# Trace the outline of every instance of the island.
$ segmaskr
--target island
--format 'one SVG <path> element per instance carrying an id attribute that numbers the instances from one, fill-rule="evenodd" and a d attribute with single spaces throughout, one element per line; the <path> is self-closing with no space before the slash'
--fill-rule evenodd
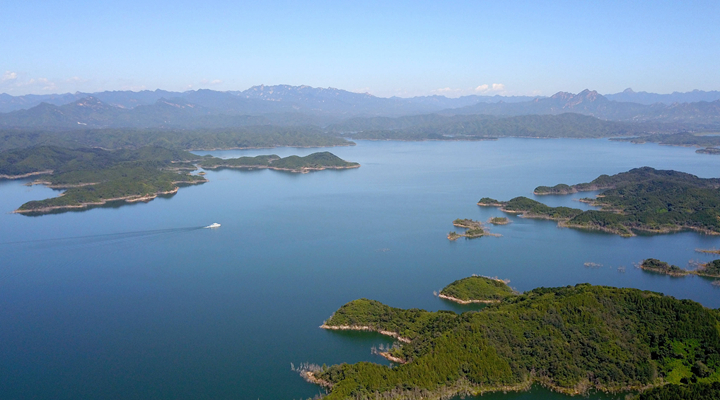
<path id="1" fill-rule="evenodd" d="M 261 169 L 265 168 L 269 169 L 299 173 L 303 173 L 328 169 L 350 169 L 360 167 L 360 164 L 353 162 L 348 162 L 329 152 L 316 152 L 304 157 L 296 156 L 291 156 L 283 158 L 276 155 L 264 155 L 252 157 L 244 157 L 228 159 L 222 159 L 213 157 L 209 158 L 205 158 L 197 164 L 204 169 L 220 169 L 225 168 L 248 169 Z"/>
<path id="2" fill-rule="evenodd" d="M 720 259 L 702 264 L 695 264 L 698 268 L 687 270 L 653 258 L 649 258 L 639 264 L 639 268 L 648 271 L 675 276 L 685 276 L 691 274 L 707 277 L 716 278 L 720 278 Z"/>
<path id="3" fill-rule="evenodd" d="M 481 310 L 461 313 L 394 308 L 373 300 L 359 299 L 343 305 L 322 325 L 327 329 L 366 329 L 405 339 L 389 351 L 392 356 L 405 361 L 390 367 L 367 362 L 319 367 L 303 372 L 306 379 L 324 386 L 329 392 L 327 399 L 421 398 L 437 399 L 499 391 L 524 391 L 536 383 L 565 394 L 582 394 L 591 389 L 612 392 L 649 389 L 669 383 L 676 384 L 689 382 L 708 383 L 720 381 L 720 312 L 688 300 L 680 300 L 651 291 L 580 284 L 557 288 L 540 288 L 518 295 L 510 295 L 498 303 L 489 305 Z"/>
<path id="4" fill-rule="evenodd" d="M 460 237 L 464 237 L 468 239 L 478 238 L 484 236 L 501 236 L 498 234 L 494 234 L 487 231 L 481 222 L 470 219 L 457 219 L 453 221 L 453 225 L 460 228 L 466 229 L 466 232 L 462 234 L 452 231 L 448 233 L 447 238 L 452 241 L 459 239 Z"/>
<path id="5" fill-rule="evenodd" d="M 639 267 L 644 270 L 673 276 L 684 276 L 690 273 L 689 271 L 663 261 L 658 260 L 653 258 L 643 260 Z"/>
<path id="6" fill-rule="evenodd" d="M 708 148 L 698 149 L 697 148 L 696 153 L 700 154 L 719 155 L 720 155 L 720 148 L 710 147 L 706 147 Z"/>
<path id="7" fill-rule="evenodd" d="M 25 203 L 13 212 L 28 215 L 36 215 L 86 209 L 114 202 L 128 203 L 149 201 L 159 196 L 176 194 L 181 186 L 208 182 L 204 172 L 193 174 L 199 166 L 207 169 L 226 168 L 266 168 L 301 173 L 329 168 L 335 169 L 358 168 L 359 164 L 345 161 L 328 152 L 313 153 L 305 157 L 293 156 L 282 158 L 275 155 L 222 159 L 210 156 L 199 156 L 186 151 L 153 146 L 136 149 L 126 149 L 110 151 L 97 148 L 86 148 L 74 149 L 51 146 L 42 146 L 25 149 L 13 150 L 0 153 L 0 179 L 38 178 L 30 184 L 43 184 L 54 189 L 65 190 L 58 197 Z"/>
<path id="8" fill-rule="evenodd" d="M 506 225 L 510 223 L 510 221 L 508 218 L 504 217 L 493 217 L 488 220 L 488 221 L 490 224 L 497 225 Z"/>
<path id="9" fill-rule="evenodd" d="M 587 191 L 602 191 L 596 198 L 585 198 L 580 200 L 601 209 L 584 211 L 567 207 L 551 207 L 537 201 L 524 197 L 517 197 L 505 202 L 485 197 L 477 203 L 481 206 L 500 207 L 503 212 L 519 214 L 523 217 L 555 220 L 559 222 L 558 226 L 590 230 L 597 230 L 620 235 L 626 237 L 635 236 L 635 231 L 654 233 L 669 233 L 684 230 L 691 230 L 710 235 L 720 235 L 720 179 L 716 178 L 705 179 L 686 173 L 669 170 L 657 170 L 647 166 L 610 176 L 602 175 L 591 182 L 574 185 L 539 186 L 534 191 L 535 195 L 556 194 L 566 194 Z"/>
<path id="10" fill-rule="evenodd" d="M 508 286 L 509 281 L 505 281 L 500 279 L 474 275 L 453 282 L 441 290 L 437 297 L 461 304 L 484 303 L 489 304 L 494 303 L 498 303 L 506 298 L 518 295 L 519 294 Z"/>

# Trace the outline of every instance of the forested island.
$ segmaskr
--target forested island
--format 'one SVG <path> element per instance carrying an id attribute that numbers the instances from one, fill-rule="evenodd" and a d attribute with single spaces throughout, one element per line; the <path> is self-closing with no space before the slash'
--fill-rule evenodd
<path id="1" fill-rule="evenodd" d="M 251 157 L 243 157 L 236 159 L 221 159 L 209 156 L 199 156 L 183 150 L 169 149 L 156 146 L 112 151 L 95 148 L 68 149 L 52 145 L 0 152 L 0 179 L 14 179 L 36 176 L 37 180 L 32 184 L 44 184 L 55 189 L 66 189 L 59 197 L 25 203 L 17 209 L 16 213 L 36 215 L 99 206 L 111 202 L 128 202 L 149 201 L 160 195 L 176 194 L 180 186 L 208 182 L 204 176 L 190 174 L 200 166 L 204 168 L 267 168 L 302 173 L 329 168 L 336 169 L 357 168 L 360 164 L 347 162 L 328 152 L 314 153 L 304 157 L 292 156 L 281 158 L 275 155 Z"/>
<path id="2" fill-rule="evenodd" d="M 497 303 L 506 298 L 519 294 L 507 285 L 507 282 L 499 279 L 480 276 L 471 276 L 453 282 L 441 290 L 438 297 L 461 304 L 482 303 Z"/>
<path id="3" fill-rule="evenodd" d="M 551 207 L 526 197 L 518 197 L 506 202 L 486 197 L 480 200 L 477 205 L 500 207 L 504 212 L 522 215 L 527 218 L 539 218 L 559 221 L 559 226 L 603 231 L 627 237 L 635 235 L 634 231 L 641 231 L 653 233 L 668 233 L 688 229 L 707 234 L 719 235 L 720 229 L 720 178 L 705 179 L 689 174 L 668 170 L 657 170 L 647 166 L 610 176 L 602 175 L 591 182 L 574 185 L 539 186 L 534 191 L 535 195 L 558 194 L 566 194 L 584 191 L 602 191 L 595 199 L 584 198 L 580 200 L 601 209 L 587 211 L 566 207 Z"/>
<path id="4" fill-rule="evenodd" d="M 453 221 L 453 225 L 460 228 L 466 229 L 465 233 L 460 233 L 452 231 L 448 232 L 447 238 L 452 241 L 459 239 L 460 237 L 464 237 L 468 239 L 478 238 L 484 236 L 499 236 L 499 235 L 488 232 L 485 228 L 481 222 L 470 219 L 457 219 Z"/>
<path id="5" fill-rule="evenodd" d="M 654 292 L 580 284 L 575 286 L 536 289 L 519 295 L 511 294 L 479 311 L 470 311 L 460 314 L 449 311 L 428 312 L 424 310 L 394 308 L 373 300 L 359 299 L 342 306 L 322 326 L 334 329 L 363 329 L 376 331 L 404 339 L 389 354 L 403 362 L 391 367 L 365 362 L 312 368 L 303 372 L 307 379 L 325 386 L 329 391 L 327 399 L 364 399 L 415 398 L 432 399 L 449 398 L 455 395 L 474 395 L 496 391 L 523 391 L 538 383 L 565 394 L 582 394 L 591 389 L 612 392 L 648 389 L 666 384 L 709 383 L 720 381 L 720 311 L 706 308 L 696 302 L 677 299 Z"/>
<path id="6" fill-rule="evenodd" d="M 345 161 L 329 152 L 317 152 L 304 157 L 296 156 L 290 156 L 282 158 L 276 155 L 264 155 L 252 157 L 243 157 L 227 159 L 213 158 L 204 158 L 197 164 L 204 169 L 220 169 L 225 168 L 248 169 L 254 169 L 265 168 L 269 169 L 303 173 L 327 169 L 349 169 L 361 167 L 358 163 Z"/>
<path id="7" fill-rule="evenodd" d="M 668 275 L 675 276 L 685 276 L 691 274 L 708 277 L 716 278 L 720 278 L 720 259 L 706 263 L 697 265 L 696 269 L 687 270 L 660 260 L 649 258 L 651 259 L 646 259 L 638 266 L 644 270 Z"/>

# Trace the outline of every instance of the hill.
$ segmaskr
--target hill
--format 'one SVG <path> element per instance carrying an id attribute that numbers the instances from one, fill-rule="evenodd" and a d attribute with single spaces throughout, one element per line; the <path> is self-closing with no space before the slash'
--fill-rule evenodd
<path id="1" fill-rule="evenodd" d="M 318 368 L 305 374 L 310 380 L 323 384 L 330 390 L 327 400 L 341 399 L 410 398 L 440 399 L 460 394 L 473 395 L 491 391 L 525 390 L 536 382 L 563 393 L 578 394 L 593 388 L 612 392 L 660 386 L 664 383 L 713 382 L 720 380 L 720 313 L 691 301 L 677 299 L 652 292 L 580 284 L 559 288 L 539 288 L 518 296 L 514 296 L 476 312 L 455 313 L 448 311 L 430 312 L 417 309 L 398 309 L 367 299 L 355 300 L 339 308 L 324 326 L 345 329 L 364 327 L 405 339 L 389 355 L 403 361 L 393 368 L 365 362 Z"/>
<path id="2" fill-rule="evenodd" d="M 552 187 L 540 186 L 535 189 L 535 194 L 566 194 L 581 191 L 603 190 L 597 198 L 580 200 L 602 209 L 585 211 L 566 207 L 550 207 L 531 199 L 520 197 L 504 202 L 486 198 L 481 199 L 478 205 L 499 207 L 506 212 L 520 214 L 529 218 L 540 218 L 560 221 L 560 226 L 567 227 L 603 231 L 624 236 L 634 236 L 634 231 L 641 231 L 653 233 L 668 233 L 687 229 L 714 235 L 720 235 L 720 178 L 704 179 L 693 175 L 671 170 L 656 170 L 647 166 L 611 176 L 603 175 L 590 182 L 571 186 L 563 184 Z"/>

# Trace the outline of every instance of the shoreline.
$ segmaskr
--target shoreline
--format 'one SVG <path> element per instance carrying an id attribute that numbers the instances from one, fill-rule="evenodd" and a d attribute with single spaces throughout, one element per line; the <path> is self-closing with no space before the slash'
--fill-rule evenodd
<path id="1" fill-rule="evenodd" d="M 114 198 L 104 199 L 94 202 L 85 202 L 78 204 L 54 206 L 43 207 L 36 209 L 16 209 L 11 213 L 22 214 L 44 214 L 59 210 L 75 210 L 82 209 L 94 206 L 101 206 L 113 201 L 123 201 L 127 203 L 148 202 L 162 195 L 176 194 L 180 188 L 176 186 L 175 188 L 168 191 L 159 191 L 155 193 L 142 195 L 132 195 Z M 191 181 L 193 182 L 183 181 L 173 182 L 173 184 L 183 183 L 190 184 L 198 184 L 207 182 L 207 180 L 203 181 Z"/>
<path id="2" fill-rule="evenodd" d="M 0 179 L 8 179 L 10 180 L 21 179 L 33 176 L 40 175 L 47 175 L 51 174 L 55 171 L 53 170 L 43 170 L 45 171 L 40 171 L 34 172 L 18 175 L 6 175 L 4 174 L 0 175 Z"/>
<path id="3" fill-rule="evenodd" d="M 247 170 L 262 169 L 267 169 L 279 171 L 283 171 L 297 173 L 308 173 L 314 171 L 319 171 L 329 169 L 339 170 L 359 168 L 362 165 L 358 164 L 357 165 L 345 166 L 334 166 L 312 167 L 304 167 L 296 169 L 275 167 L 271 166 L 260 165 L 252 166 L 240 166 L 224 165 L 220 165 L 209 167 L 199 167 L 205 170 L 230 169 L 243 169 Z"/>
<path id="4" fill-rule="evenodd" d="M 477 303 L 486 304 L 496 304 L 501 302 L 501 300 L 464 300 L 451 296 L 440 293 L 438 296 L 440 298 L 464 305 Z"/>
<path id="5" fill-rule="evenodd" d="M 350 325 L 343 325 L 333 326 L 323 323 L 319 328 L 328 330 L 351 331 L 366 331 L 375 332 L 379 333 L 383 335 L 392 337 L 402 342 L 406 343 L 410 343 L 412 341 L 410 339 L 402 337 L 398 333 L 390 331 L 381 330 L 370 326 Z"/>
<path id="6" fill-rule="evenodd" d="M 309 148 L 342 147 L 356 146 L 357 144 L 354 142 L 350 141 L 346 144 L 325 145 L 321 145 L 311 146 L 313 145 L 305 146 L 279 145 L 275 146 L 246 147 L 217 148 L 210 148 L 192 149 L 186 150 L 190 152 L 199 151 L 215 151 L 238 150 L 259 150 L 264 149 L 287 148 L 301 148 L 305 149 Z"/>

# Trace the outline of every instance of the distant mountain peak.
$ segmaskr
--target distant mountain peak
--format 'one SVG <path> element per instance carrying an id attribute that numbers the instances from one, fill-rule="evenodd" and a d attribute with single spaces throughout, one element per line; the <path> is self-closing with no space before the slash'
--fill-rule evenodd
<path id="1" fill-rule="evenodd" d="M 112 106 L 110 106 L 101 101 L 95 97 L 91 96 L 86 97 L 82 98 L 71 104 L 75 106 L 81 107 L 85 107 L 91 109 L 106 109 Z"/>
<path id="2" fill-rule="evenodd" d="M 553 99 L 568 100 L 574 97 L 575 95 L 571 93 L 567 92 L 563 92 L 562 91 L 558 92 L 550 97 Z"/>
<path id="3" fill-rule="evenodd" d="M 635 93 L 632 88 L 628 88 L 626 89 L 621 93 L 631 94 L 634 94 Z"/>

